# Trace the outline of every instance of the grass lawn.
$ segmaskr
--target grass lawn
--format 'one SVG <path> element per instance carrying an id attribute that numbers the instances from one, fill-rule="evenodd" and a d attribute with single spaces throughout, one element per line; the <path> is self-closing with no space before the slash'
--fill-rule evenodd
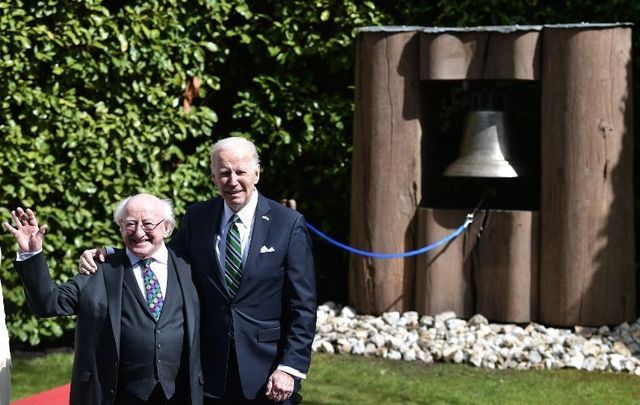
<path id="1" fill-rule="evenodd" d="M 43 356 L 12 354 L 12 371 L 11 375 L 12 383 L 12 392 L 11 396 L 12 400 L 18 399 L 65 384 L 70 382 L 71 371 L 73 359 L 73 355 L 70 351 L 53 353 Z"/>
<path id="2" fill-rule="evenodd" d="M 311 372 L 302 392 L 306 404 L 374 403 L 378 405 L 385 404 L 523 404 L 565 403 L 569 404 L 640 403 L 640 377 L 619 373 L 590 372 L 573 370 L 485 370 L 466 365 L 444 364 L 427 365 L 420 362 L 408 362 L 340 355 L 315 354 L 313 359 Z"/>
<path id="3" fill-rule="evenodd" d="M 597 404 L 608 403 L 623 404 L 640 403 L 640 377 L 619 373 L 588 372 L 572 370 L 557 370 L 503 371 L 479 369 L 464 365 L 442 364 L 428 365 L 418 362 L 407 362 L 339 355 L 314 354 L 311 371 L 302 391 L 305 404 L 477 404 L 499 403 L 504 404 L 538 403 Z M 18 356 L 14 358 L 12 376 L 12 398 L 17 399 L 69 382 L 73 354 L 57 353 L 41 357 L 24 358 Z"/>

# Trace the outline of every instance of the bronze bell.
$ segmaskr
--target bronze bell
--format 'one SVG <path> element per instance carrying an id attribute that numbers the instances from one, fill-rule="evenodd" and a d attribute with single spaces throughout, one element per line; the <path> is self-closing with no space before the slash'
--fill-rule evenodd
<path id="1" fill-rule="evenodd" d="M 469 112 L 466 118 L 465 129 L 460 150 L 460 156 L 444 170 L 444 176 L 508 178 L 518 177 L 519 173 L 509 161 L 510 156 L 503 111 L 480 110 Z"/>

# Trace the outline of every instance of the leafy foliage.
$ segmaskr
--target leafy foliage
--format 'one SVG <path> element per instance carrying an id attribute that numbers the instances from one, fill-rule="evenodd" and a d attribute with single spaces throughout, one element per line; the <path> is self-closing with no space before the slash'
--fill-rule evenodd
<path id="1" fill-rule="evenodd" d="M 188 76 L 197 75 L 203 78 L 203 94 L 219 87 L 219 76 L 204 73 L 207 63 L 224 64 L 225 50 L 214 42 L 216 37 L 206 33 L 226 31 L 217 19 L 203 20 L 213 6 L 201 5 L 196 23 L 206 30 L 186 36 L 184 27 L 195 17 L 183 6 L 154 1 L 124 7 L 113 14 L 98 1 L 50 1 L 0 3 L 0 48 L 2 52 L 0 82 L 0 175 L 0 203 L 4 220 L 10 218 L 7 209 L 18 206 L 34 207 L 42 222 L 49 225 L 45 248 L 53 272 L 62 280 L 76 272 L 78 254 L 85 248 L 104 244 L 117 245 L 119 238 L 110 220 L 113 203 L 128 195 L 145 190 L 173 199 L 178 212 L 183 211 L 186 202 L 200 199 L 210 193 L 206 159 L 209 134 L 218 118 L 213 110 L 204 105 L 185 115 L 179 107 L 179 99 Z M 19 340 L 35 344 L 43 338 L 59 336 L 74 325 L 71 319 L 34 320 L 27 309 L 9 260 L 2 265 L 10 333 Z M 12 238 L 4 233 L 0 242 L 6 253 L 15 250 Z M 229 10 L 216 10 L 221 20 L 228 19 Z"/>

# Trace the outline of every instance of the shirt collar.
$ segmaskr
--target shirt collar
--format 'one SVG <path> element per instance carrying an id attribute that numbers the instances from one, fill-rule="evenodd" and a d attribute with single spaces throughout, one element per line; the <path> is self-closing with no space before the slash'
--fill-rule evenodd
<path id="1" fill-rule="evenodd" d="M 156 261 L 163 264 L 168 264 L 168 251 L 166 246 L 163 241 L 159 248 L 151 257 Z M 138 257 L 134 254 L 126 247 L 126 254 L 133 267 L 142 259 Z"/>
<path id="2" fill-rule="evenodd" d="M 258 194 L 257 189 L 254 189 L 249 201 L 240 211 L 236 213 L 240 219 L 241 223 L 247 228 L 251 225 L 256 210 L 258 199 Z M 225 226 L 234 213 L 225 201 L 224 206 L 224 211 L 222 221 L 223 226 Z"/>

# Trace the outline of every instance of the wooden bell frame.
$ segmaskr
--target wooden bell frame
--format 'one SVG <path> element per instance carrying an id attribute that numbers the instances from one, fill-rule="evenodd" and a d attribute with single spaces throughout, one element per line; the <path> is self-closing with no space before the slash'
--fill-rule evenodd
<path id="1" fill-rule="evenodd" d="M 636 313 L 633 212 L 633 164 L 631 74 L 631 25 L 623 23 L 461 28 L 381 27 L 361 29 L 357 39 L 357 54 L 350 239 L 353 246 L 377 252 L 403 252 L 443 239 L 463 222 L 469 208 L 438 205 L 437 166 L 429 156 L 439 155 L 434 149 L 434 109 L 440 102 L 437 89 L 452 82 L 474 80 L 528 82 L 537 87 L 539 96 L 539 163 L 534 181 L 523 190 L 540 196 L 533 205 L 482 210 L 466 233 L 445 246 L 414 258 L 383 260 L 351 255 L 349 281 L 350 303 L 360 312 L 376 314 L 391 310 L 414 310 L 427 315 L 450 310 L 464 318 L 480 312 L 494 322 L 539 322 L 552 325 L 611 325 L 633 320 Z"/>

